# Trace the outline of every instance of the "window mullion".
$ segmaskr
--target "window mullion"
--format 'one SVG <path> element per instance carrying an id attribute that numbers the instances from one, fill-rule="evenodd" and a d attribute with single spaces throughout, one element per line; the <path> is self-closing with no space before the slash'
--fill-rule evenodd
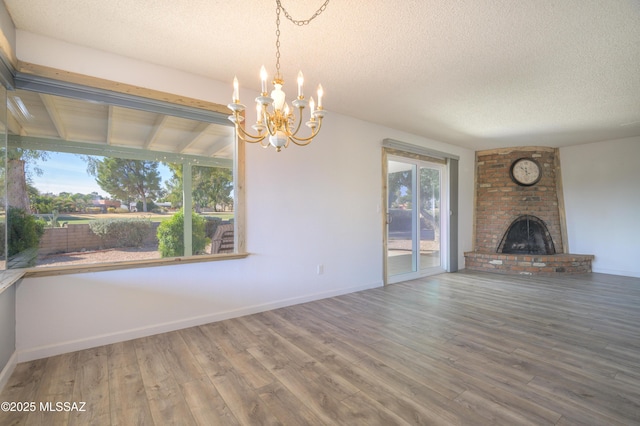
<path id="1" fill-rule="evenodd" d="M 190 163 L 183 163 L 183 202 L 184 224 L 184 256 L 192 256 L 192 212 L 193 208 L 192 191 L 192 167 Z"/>

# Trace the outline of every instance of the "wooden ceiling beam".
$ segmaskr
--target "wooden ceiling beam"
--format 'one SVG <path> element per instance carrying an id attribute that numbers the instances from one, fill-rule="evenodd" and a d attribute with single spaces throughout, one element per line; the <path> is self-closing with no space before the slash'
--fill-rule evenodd
<path id="1" fill-rule="evenodd" d="M 58 109 L 55 102 L 55 98 L 53 96 L 41 93 L 40 92 L 39 96 L 42 101 L 47 113 L 53 124 L 59 137 L 64 140 L 68 140 L 68 133 L 66 127 Z"/>

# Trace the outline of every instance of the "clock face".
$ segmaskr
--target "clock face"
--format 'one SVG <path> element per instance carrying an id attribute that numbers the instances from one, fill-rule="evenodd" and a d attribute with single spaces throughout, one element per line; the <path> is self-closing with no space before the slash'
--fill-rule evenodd
<path id="1" fill-rule="evenodd" d="M 524 158 L 515 161 L 511 168 L 511 178 L 518 184 L 524 186 L 531 186 L 537 183 L 541 177 L 541 172 L 539 164 L 531 159 Z"/>

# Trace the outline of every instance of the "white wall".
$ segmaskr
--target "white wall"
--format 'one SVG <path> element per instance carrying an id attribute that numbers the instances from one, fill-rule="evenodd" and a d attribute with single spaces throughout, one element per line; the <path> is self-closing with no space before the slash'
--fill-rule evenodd
<path id="1" fill-rule="evenodd" d="M 15 50 L 15 27 L 7 10 L 6 9 L 4 2 L 0 2 L 0 44 L 3 48 L 9 50 L 4 53 L 11 56 Z"/>
<path id="2" fill-rule="evenodd" d="M 16 292 L 15 287 L 11 286 L 7 288 L 0 287 L 0 390 L 2 390 L 15 366 L 16 330 Z"/>
<path id="3" fill-rule="evenodd" d="M 560 153 L 568 235 L 570 252 L 578 254 L 594 254 L 593 272 L 640 277 L 640 137 L 574 146 L 560 149 Z"/>
<path id="4" fill-rule="evenodd" d="M 471 249 L 474 155 L 471 151 L 418 137 L 370 123 L 331 113 L 331 99 L 327 96 L 326 105 L 329 111 L 320 136 L 308 147 L 290 147 L 280 153 L 252 145 L 247 146 L 246 168 L 247 249 L 251 254 L 247 259 L 24 279 L 17 289 L 17 349 L 21 361 L 103 344 L 377 286 L 382 285 L 382 218 L 378 211 L 381 201 L 381 142 L 386 137 L 460 155 L 459 266 L 464 264 L 463 252 Z M 68 44 L 18 31 L 17 56 L 24 61 L 225 104 L 230 98 L 232 85 Z M 255 93 L 241 90 L 241 99 L 254 99 Z M 317 264 L 324 264 L 324 274 L 316 275 Z"/>

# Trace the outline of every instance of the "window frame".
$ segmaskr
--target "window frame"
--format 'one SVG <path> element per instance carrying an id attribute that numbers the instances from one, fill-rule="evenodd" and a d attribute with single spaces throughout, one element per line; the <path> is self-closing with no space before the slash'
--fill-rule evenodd
<path id="1" fill-rule="evenodd" d="M 194 120 L 225 125 L 231 125 L 227 117 L 232 113 L 226 106 L 209 102 L 138 87 L 36 65 L 20 63 L 20 70 L 15 75 L 13 89 L 20 89 L 54 95 L 104 103 L 116 106 L 153 112 Z M 238 259 L 248 257 L 245 247 L 244 182 L 244 144 L 239 143 L 237 136 L 234 138 L 235 152 L 233 163 L 234 197 L 234 230 L 236 251 L 232 253 L 212 254 L 132 261 L 51 267 L 22 269 L 25 277 L 33 277 L 136 268 Z M 108 155 L 109 150 L 105 150 L 103 155 Z M 64 148 L 65 143 L 61 143 L 59 147 Z M 153 149 L 144 152 L 154 153 Z"/>

